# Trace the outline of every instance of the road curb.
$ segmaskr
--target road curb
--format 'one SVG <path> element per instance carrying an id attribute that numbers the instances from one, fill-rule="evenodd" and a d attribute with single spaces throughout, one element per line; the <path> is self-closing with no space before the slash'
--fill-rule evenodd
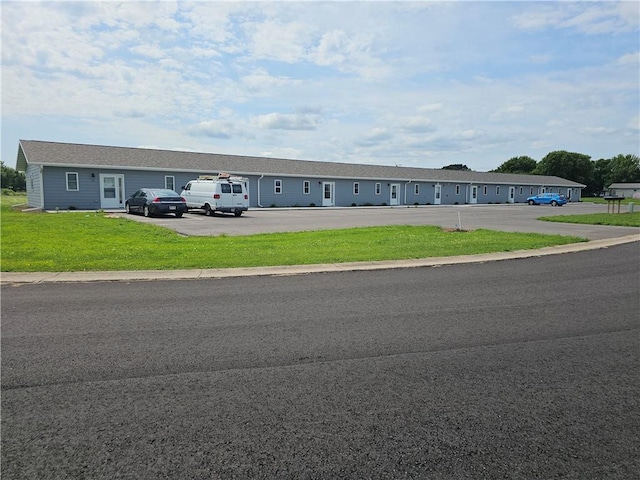
<path id="1" fill-rule="evenodd" d="M 113 271 L 79 272 L 4 272 L 0 274 L 0 284 L 7 285 L 53 283 L 72 283 L 118 281 L 147 281 L 162 280 L 215 279 L 260 276 L 282 276 L 337 272 L 381 270 L 402 268 L 433 267 L 449 265 L 480 263 L 579 252 L 604 248 L 640 241 L 640 234 L 543 248 L 534 250 L 523 250 L 508 252 L 499 252 L 473 255 L 401 260 L 284 266 L 214 269 L 167 270 Z"/>

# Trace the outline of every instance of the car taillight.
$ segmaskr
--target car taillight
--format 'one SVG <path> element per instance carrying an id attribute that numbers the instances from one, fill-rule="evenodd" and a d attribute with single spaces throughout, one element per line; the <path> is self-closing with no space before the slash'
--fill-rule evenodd
<path id="1" fill-rule="evenodd" d="M 246 200 L 248 200 L 248 196 L 246 193 L 244 196 L 245 201 Z"/>
<path id="2" fill-rule="evenodd" d="M 154 198 L 152 202 L 154 203 L 158 203 L 161 202 L 161 198 L 157 197 L 155 198 Z"/>
<path id="3" fill-rule="evenodd" d="M 181 201 L 182 203 L 186 203 L 186 199 L 183 197 L 181 197 Z"/>
<path id="4" fill-rule="evenodd" d="M 221 194 L 214 194 L 213 197 L 215 199 L 219 199 L 221 198 L 220 195 Z"/>

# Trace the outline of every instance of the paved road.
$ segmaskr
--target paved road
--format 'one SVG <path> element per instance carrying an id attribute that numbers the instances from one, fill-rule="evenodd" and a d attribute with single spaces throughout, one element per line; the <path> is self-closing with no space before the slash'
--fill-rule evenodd
<path id="1" fill-rule="evenodd" d="M 4 478 L 154 479 L 159 478 L 574 478 L 633 478 L 640 468 L 639 281 L 638 242 L 595 251 L 483 264 L 397 270 L 190 281 L 22 285 L 2 287 L 2 472 Z"/>
<path id="2" fill-rule="evenodd" d="M 252 209 L 239 218 L 222 214 L 209 217 L 195 211 L 179 219 L 170 216 L 150 219 L 136 215 L 116 214 L 140 221 L 162 225 L 189 236 L 234 235 L 342 228 L 388 225 L 437 225 L 450 228 L 476 229 L 481 228 L 503 231 L 535 232 L 578 236 L 592 240 L 628 235 L 640 232 L 638 228 L 556 223 L 539 221 L 538 217 L 544 216 L 595 213 L 606 213 L 608 206 L 588 203 L 576 203 L 554 208 L 549 206 L 532 206 L 521 204 L 399 207 L 335 208 L 271 209 Z"/>

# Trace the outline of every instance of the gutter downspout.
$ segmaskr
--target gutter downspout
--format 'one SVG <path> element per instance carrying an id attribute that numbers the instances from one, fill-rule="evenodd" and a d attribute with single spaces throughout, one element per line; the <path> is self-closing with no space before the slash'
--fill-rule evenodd
<path id="1" fill-rule="evenodd" d="M 412 183 L 412 180 L 409 180 L 409 181 L 405 183 L 404 200 L 404 205 L 407 205 L 407 195 L 408 185 Z"/>
<path id="2" fill-rule="evenodd" d="M 263 208 L 263 206 L 260 201 L 260 181 L 264 178 L 264 174 L 263 174 L 258 178 L 257 183 L 257 206 L 261 208 Z"/>

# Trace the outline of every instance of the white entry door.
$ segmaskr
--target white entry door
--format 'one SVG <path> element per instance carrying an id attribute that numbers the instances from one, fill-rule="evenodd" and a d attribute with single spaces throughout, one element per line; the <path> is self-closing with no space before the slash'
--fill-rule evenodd
<path id="1" fill-rule="evenodd" d="M 390 187 L 390 205 L 399 205 L 399 195 L 400 185 L 398 184 L 391 184 Z"/>
<path id="2" fill-rule="evenodd" d="M 511 203 L 515 203 L 515 192 L 516 188 L 514 187 L 509 187 L 509 197 L 508 202 Z"/>
<path id="3" fill-rule="evenodd" d="M 323 192 L 322 205 L 323 207 L 330 206 L 335 206 L 335 182 L 323 182 Z"/>
<path id="4" fill-rule="evenodd" d="M 436 184 L 434 188 L 435 188 L 434 201 L 434 205 L 440 205 L 441 203 L 441 186 L 440 184 Z"/>
<path id="5" fill-rule="evenodd" d="M 477 204 L 478 196 L 478 186 L 471 185 L 470 198 L 470 204 Z"/>
<path id="6" fill-rule="evenodd" d="M 100 174 L 100 204 L 102 209 L 111 209 L 124 208 L 124 175 L 120 174 Z"/>

